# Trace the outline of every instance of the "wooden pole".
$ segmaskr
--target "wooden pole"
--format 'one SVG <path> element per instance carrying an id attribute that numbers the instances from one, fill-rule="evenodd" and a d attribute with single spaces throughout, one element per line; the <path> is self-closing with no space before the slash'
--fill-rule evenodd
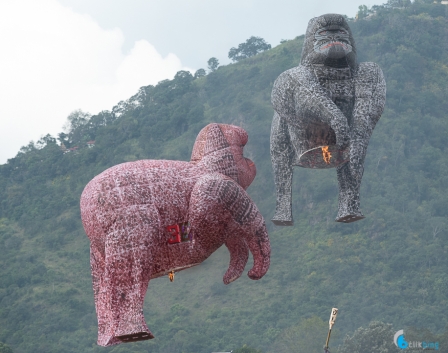
<path id="1" fill-rule="evenodd" d="M 324 349 L 326 353 L 328 350 L 331 333 L 332 328 L 335 323 L 338 311 L 338 309 L 336 308 L 332 308 L 332 309 L 329 322 L 329 331 L 327 337 L 326 343 Z"/>

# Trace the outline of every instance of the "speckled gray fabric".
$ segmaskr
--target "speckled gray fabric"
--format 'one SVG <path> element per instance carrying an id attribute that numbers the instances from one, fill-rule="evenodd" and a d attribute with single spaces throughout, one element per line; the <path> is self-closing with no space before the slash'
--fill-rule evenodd
<path id="1" fill-rule="evenodd" d="M 277 196 L 276 212 L 272 220 L 276 225 L 292 225 L 292 178 L 294 165 L 311 168 L 327 168 L 336 167 L 339 186 L 339 206 L 336 221 L 349 223 L 364 218 L 360 210 L 359 193 L 364 168 L 363 165 L 369 140 L 374 128 L 382 113 L 385 105 L 386 86 L 382 72 L 377 64 L 368 62 L 357 63 L 356 46 L 350 29 L 344 17 L 337 14 L 327 14 L 310 20 L 307 31 L 302 54 L 301 65 L 284 72 L 277 78 L 272 91 L 272 102 L 275 111 L 271 132 L 271 158 L 274 171 Z M 329 146 L 332 158 L 326 162 L 321 157 L 322 146 Z"/>

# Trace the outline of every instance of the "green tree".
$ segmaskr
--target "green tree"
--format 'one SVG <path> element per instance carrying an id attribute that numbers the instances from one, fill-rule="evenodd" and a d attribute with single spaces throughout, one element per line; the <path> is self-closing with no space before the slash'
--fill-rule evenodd
<path id="1" fill-rule="evenodd" d="M 88 135 L 89 128 L 88 124 L 91 117 L 91 114 L 78 109 L 69 114 L 66 122 L 63 127 L 67 134 L 64 136 L 61 134 L 59 134 L 59 139 L 67 148 L 68 146 L 64 140 L 69 142 L 69 144 L 79 144 L 83 142 L 86 142 L 93 137 Z"/>
<path id="2" fill-rule="evenodd" d="M 178 91 L 178 93 L 185 93 L 190 87 L 191 83 L 194 79 L 193 75 L 188 71 L 182 70 L 178 71 L 174 77 L 173 82 L 174 80 L 174 87 L 172 87 Z"/>
<path id="3" fill-rule="evenodd" d="M 63 128 L 66 132 L 71 133 L 75 130 L 87 124 L 91 116 L 91 114 L 81 111 L 83 110 L 78 109 L 69 114 L 67 118 L 67 122 L 64 124 Z"/>
<path id="4" fill-rule="evenodd" d="M 439 351 L 437 352 L 443 353 L 447 353 L 448 351 L 448 325 L 441 334 L 437 335 L 435 341 L 439 342 Z M 427 340 L 427 338 L 424 339 Z"/>
<path id="5" fill-rule="evenodd" d="M 369 12 L 369 10 L 367 6 L 365 5 L 361 5 L 358 7 L 358 11 L 356 16 L 358 20 L 359 19 L 362 19 L 368 16 Z"/>
<path id="6" fill-rule="evenodd" d="M 312 317 L 302 321 L 297 325 L 289 327 L 280 333 L 270 350 L 270 352 L 283 353 L 322 353 L 328 331 L 328 324 L 318 317 Z M 333 331 L 333 337 L 335 336 Z"/>
<path id="7" fill-rule="evenodd" d="M 58 139 L 61 145 L 63 145 L 67 148 L 71 147 L 71 146 L 68 134 L 62 132 L 58 134 Z"/>
<path id="8" fill-rule="evenodd" d="M 209 70 L 213 72 L 216 71 L 219 66 L 219 62 L 217 58 L 213 57 L 207 61 L 208 67 Z"/>
<path id="9" fill-rule="evenodd" d="M 262 351 L 248 346 L 245 343 L 243 346 L 233 351 L 233 353 L 262 353 Z"/>
<path id="10" fill-rule="evenodd" d="M 50 144 L 56 144 L 56 139 L 49 134 L 47 134 L 39 139 L 36 143 L 36 148 L 41 149 Z"/>
<path id="11" fill-rule="evenodd" d="M 392 325 L 381 322 L 374 321 L 369 324 L 370 325 L 366 328 L 361 327 L 356 330 L 352 336 L 347 335 L 342 346 L 338 347 L 338 353 L 363 353 L 367 352 L 384 353 L 395 353 L 400 351 L 400 349 L 394 345 L 393 339 L 395 332 L 392 327 Z"/>
<path id="12" fill-rule="evenodd" d="M 239 44 L 237 49 L 234 47 L 230 49 L 228 56 L 232 61 L 237 61 L 254 56 L 264 51 L 271 49 L 271 45 L 266 42 L 263 38 L 259 37 L 252 36 L 243 43 Z"/>
<path id="13" fill-rule="evenodd" d="M 195 72 L 194 77 L 195 79 L 200 77 L 204 77 L 206 75 L 206 71 L 203 69 L 201 68 L 199 69 Z"/>
<path id="14" fill-rule="evenodd" d="M 7 344 L 0 342 L 0 353 L 13 353 L 13 351 Z"/>
<path id="15" fill-rule="evenodd" d="M 409 0 L 388 0 L 387 5 L 393 7 L 399 7 L 397 8 L 408 7 L 411 3 L 411 1 Z"/>

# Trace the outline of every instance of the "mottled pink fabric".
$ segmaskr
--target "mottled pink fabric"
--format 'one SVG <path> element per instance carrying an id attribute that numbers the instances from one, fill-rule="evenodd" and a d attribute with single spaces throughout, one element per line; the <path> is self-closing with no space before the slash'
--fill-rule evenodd
<path id="1" fill-rule="evenodd" d="M 191 162 L 160 160 L 144 160 L 117 165 L 96 176 L 85 188 L 81 197 L 81 217 L 86 232 L 91 242 L 91 267 L 98 324 L 98 344 L 104 346 L 125 342 L 149 339 L 154 337 L 147 326 L 143 314 L 143 302 L 150 279 L 165 275 L 172 271 L 178 271 L 200 264 L 223 244 L 228 247 L 230 254 L 230 265 L 223 279 L 226 285 L 241 276 L 247 262 L 250 250 L 254 258 L 254 265 L 247 275 L 252 279 L 259 279 L 268 271 L 270 260 L 270 244 L 263 217 L 245 190 L 254 179 L 256 172 L 254 163 L 243 156 L 243 148 L 248 139 L 246 131 L 239 127 L 221 124 L 210 124 L 201 130 L 194 145 Z M 176 237 L 182 241 L 170 245 L 169 240 L 176 239 L 172 232 L 182 228 L 182 236 Z"/>

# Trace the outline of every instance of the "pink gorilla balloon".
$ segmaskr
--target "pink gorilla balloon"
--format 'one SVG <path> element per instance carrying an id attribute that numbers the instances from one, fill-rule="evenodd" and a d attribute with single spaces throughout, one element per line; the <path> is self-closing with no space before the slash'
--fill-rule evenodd
<path id="1" fill-rule="evenodd" d="M 248 139 L 246 131 L 239 127 L 221 124 L 210 124 L 201 130 L 196 140 L 190 162 L 161 160 L 144 160 L 120 164 L 105 171 L 88 183 L 81 196 L 81 217 L 86 232 L 91 242 L 91 267 L 98 324 L 98 345 L 107 346 L 132 341 L 150 339 L 154 337 L 147 326 L 143 314 L 143 302 L 150 279 L 165 275 L 172 271 L 178 271 L 200 264 L 224 243 L 230 251 L 230 265 L 222 280 L 227 284 L 240 277 L 247 262 L 250 250 L 254 258 L 254 265 L 247 275 L 253 280 L 259 279 L 267 272 L 270 262 L 270 244 L 263 217 L 245 190 L 252 182 L 256 174 L 255 164 L 243 156 L 243 148 Z"/>

